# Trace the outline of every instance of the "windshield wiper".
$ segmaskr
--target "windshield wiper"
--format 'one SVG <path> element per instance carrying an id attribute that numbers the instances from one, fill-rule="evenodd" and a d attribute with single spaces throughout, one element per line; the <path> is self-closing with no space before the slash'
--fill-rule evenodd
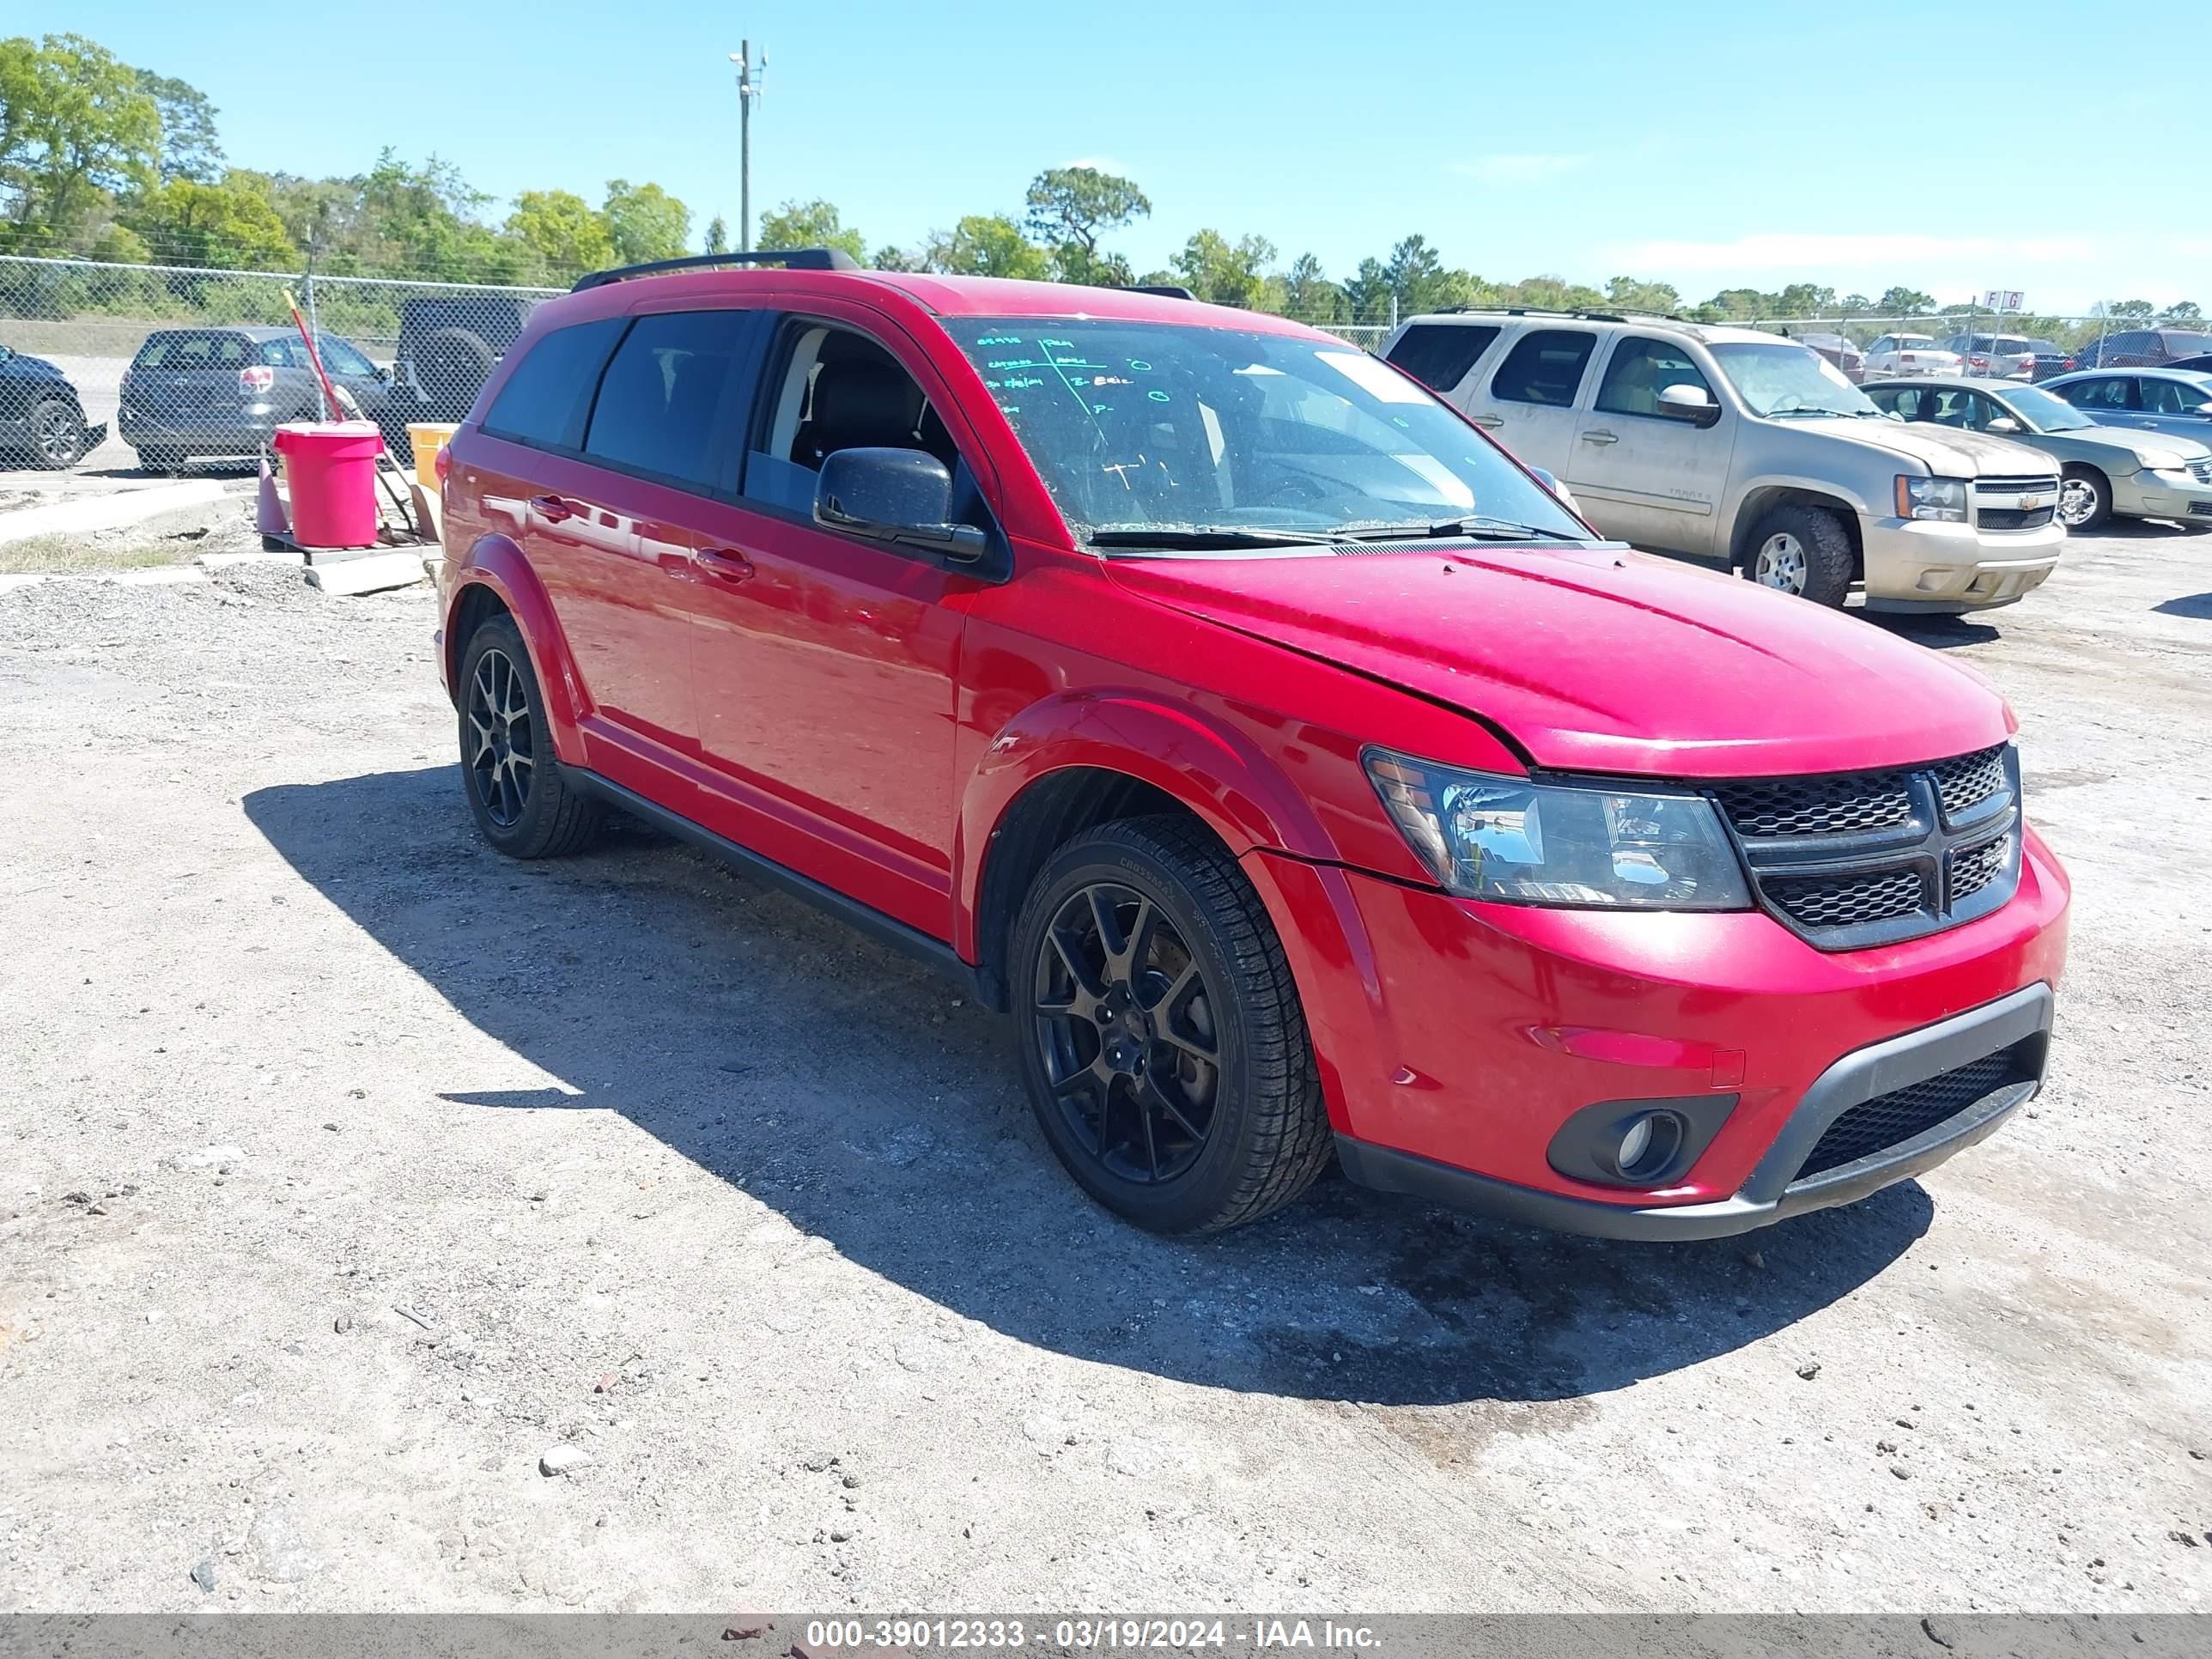
<path id="1" fill-rule="evenodd" d="M 1222 549 L 1313 545 L 1329 538 L 1318 533 L 1237 526 L 1193 526 L 1186 527 L 1122 526 L 1090 530 L 1085 539 L 1096 547 Z"/>
<path id="2" fill-rule="evenodd" d="M 1547 539 L 1583 540 L 1578 535 L 1563 533 L 1522 523 L 1486 517 L 1465 517 L 1379 526 L 1336 532 L 1333 539 L 1358 541 L 1398 540 L 1421 538 L 1507 541 Z"/>

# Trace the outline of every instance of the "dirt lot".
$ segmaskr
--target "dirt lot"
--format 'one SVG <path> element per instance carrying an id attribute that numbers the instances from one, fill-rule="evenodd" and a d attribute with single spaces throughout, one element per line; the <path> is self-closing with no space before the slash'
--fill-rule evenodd
<path id="1" fill-rule="evenodd" d="M 1085 1206 L 1034 1133 L 1000 1026 L 937 981 L 787 900 L 639 833 L 568 864 L 502 864 L 469 830 L 429 653 L 429 593 L 327 600 L 274 568 L 175 586 L 52 582 L 0 594 L 0 744 L 10 833 L 0 906 L 0 1556 L 9 1609 L 638 1608 L 2190 1609 L 2212 1593 L 2211 1062 L 2204 1038 L 2212 926 L 2212 538 L 2151 530 L 2077 542 L 2048 589 L 1990 623 L 1916 630 L 1996 678 L 2021 709 L 2031 807 L 2076 878 L 2074 956 L 2048 1092 L 2002 1135 L 1921 1182 L 1744 1241 L 1665 1249 L 1548 1237 L 1372 1197 L 1339 1182 L 1271 1223 L 1211 1243 L 1156 1243 Z"/>

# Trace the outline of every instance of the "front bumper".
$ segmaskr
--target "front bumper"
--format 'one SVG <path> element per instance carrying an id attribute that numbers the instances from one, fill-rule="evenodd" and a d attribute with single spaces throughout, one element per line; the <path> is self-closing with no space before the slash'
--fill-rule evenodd
<path id="1" fill-rule="evenodd" d="M 2126 516 L 2212 522 L 2212 483 L 2160 477 L 2148 469 L 2129 477 L 2113 479 L 2113 509 Z"/>
<path id="2" fill-rule="evenodd" d="M 2063 965 L 2068 887 L 2063 871 L 2031 830 L 2014 899 L 1982 919 L 1901 944 L 1829 954 L 1759 912 L 1628 915 L 1484 903 L 1260 852 L 1243 860 L 1273 915 L 1297 981 L 1346 1170 L 1369 1183 L 1585 1232 L 1650 1237 L 1714 1236 L 1852 1199 L 1917 1172 L 1988 1133 L 2031 1091 L 1989 1101 L 1865 1159 L 1797 1181 L 1808 1152 L 1840 1112 L 2043 1031 Z M 1626 1190 L 1563 1175 L 1550 1158 L 1563 1126 L 1595 1103 L 1678 1102 L 1706 1100 L 1719 1125 L 1689 1168 L 1662 1189 Z"/>
<path id="3" fill-rule="evenodd" d="M 2055 521 L 2032 530 L 1990 532 L 1967 525 L 1863 516 L 1860 521 L 1867 608 L 1876 611 L 1954 614 L 2014 603 L 2045 580 L 2059 561 L 2066 532 Z"/>

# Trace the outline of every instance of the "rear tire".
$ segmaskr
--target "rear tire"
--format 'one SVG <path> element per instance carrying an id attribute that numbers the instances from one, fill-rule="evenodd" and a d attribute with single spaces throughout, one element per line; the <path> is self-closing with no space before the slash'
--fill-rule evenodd
<path id="1" fill-rule="evenodd" d="M 1745 574 L 1754 582 L 1836 609 L 1843 606 L 1855 576 L 1855 559 L 1849 534 L 1835 514 L 1822 508 L 1784 505 L 1764 514 L 1751 532 L 1744 557 Z"/>
<path id="2" fill-rule="evenodd" d="M 1034 882 L 1016 926 L 1011 968 L 1024 1079 L 1043 1134 L 1078 1184 L 1104 1206 L 1146 1230 L 1169 1235 L 1211 1232 L 1252 1221 L 1297 1197 L 1328 1164 L 1334 1147 L 1304 1015 L 1282 948 L 1259 898 L 1235 860 L 1199 824 L 1176 815 L 1164 815 L 1109 823 L 1076 837 L 1051 855 Z"/>
<path id="3" fill-rule="evenodd" d="M 2069 533 L 2093 532 L 2105 525 L 2112 515 L 2112 490 L 2108 478 L 2096 468 L 2077 464 L 2063 467 L 2057 515 Z"/>
<path id="4" fill-rule="evenodd" d="M 501 615 L 477 627 L 464 647 L 459 679 L 459 734 L 464 784 L 478 829 L 493 848 L 512 858 L 527 860 L 575 854 L 589 845 L 604 823 L 605 807 L 571 783 L 554 751 L 540 690 L 522 637 L 512 620 Z"/>

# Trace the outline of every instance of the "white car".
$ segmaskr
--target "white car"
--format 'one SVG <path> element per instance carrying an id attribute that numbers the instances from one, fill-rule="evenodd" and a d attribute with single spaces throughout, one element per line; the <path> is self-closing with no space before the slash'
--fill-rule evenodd
<path id="1" fill-rule="evenodd" d="M 1885 334 L 1868 347 L 1863 365 L 1865 379 L 1908 374 L 1957 374 L 1962 372 L 1960 355 L 1939 346 L 1931 336 L 1922 334 Z"/>

